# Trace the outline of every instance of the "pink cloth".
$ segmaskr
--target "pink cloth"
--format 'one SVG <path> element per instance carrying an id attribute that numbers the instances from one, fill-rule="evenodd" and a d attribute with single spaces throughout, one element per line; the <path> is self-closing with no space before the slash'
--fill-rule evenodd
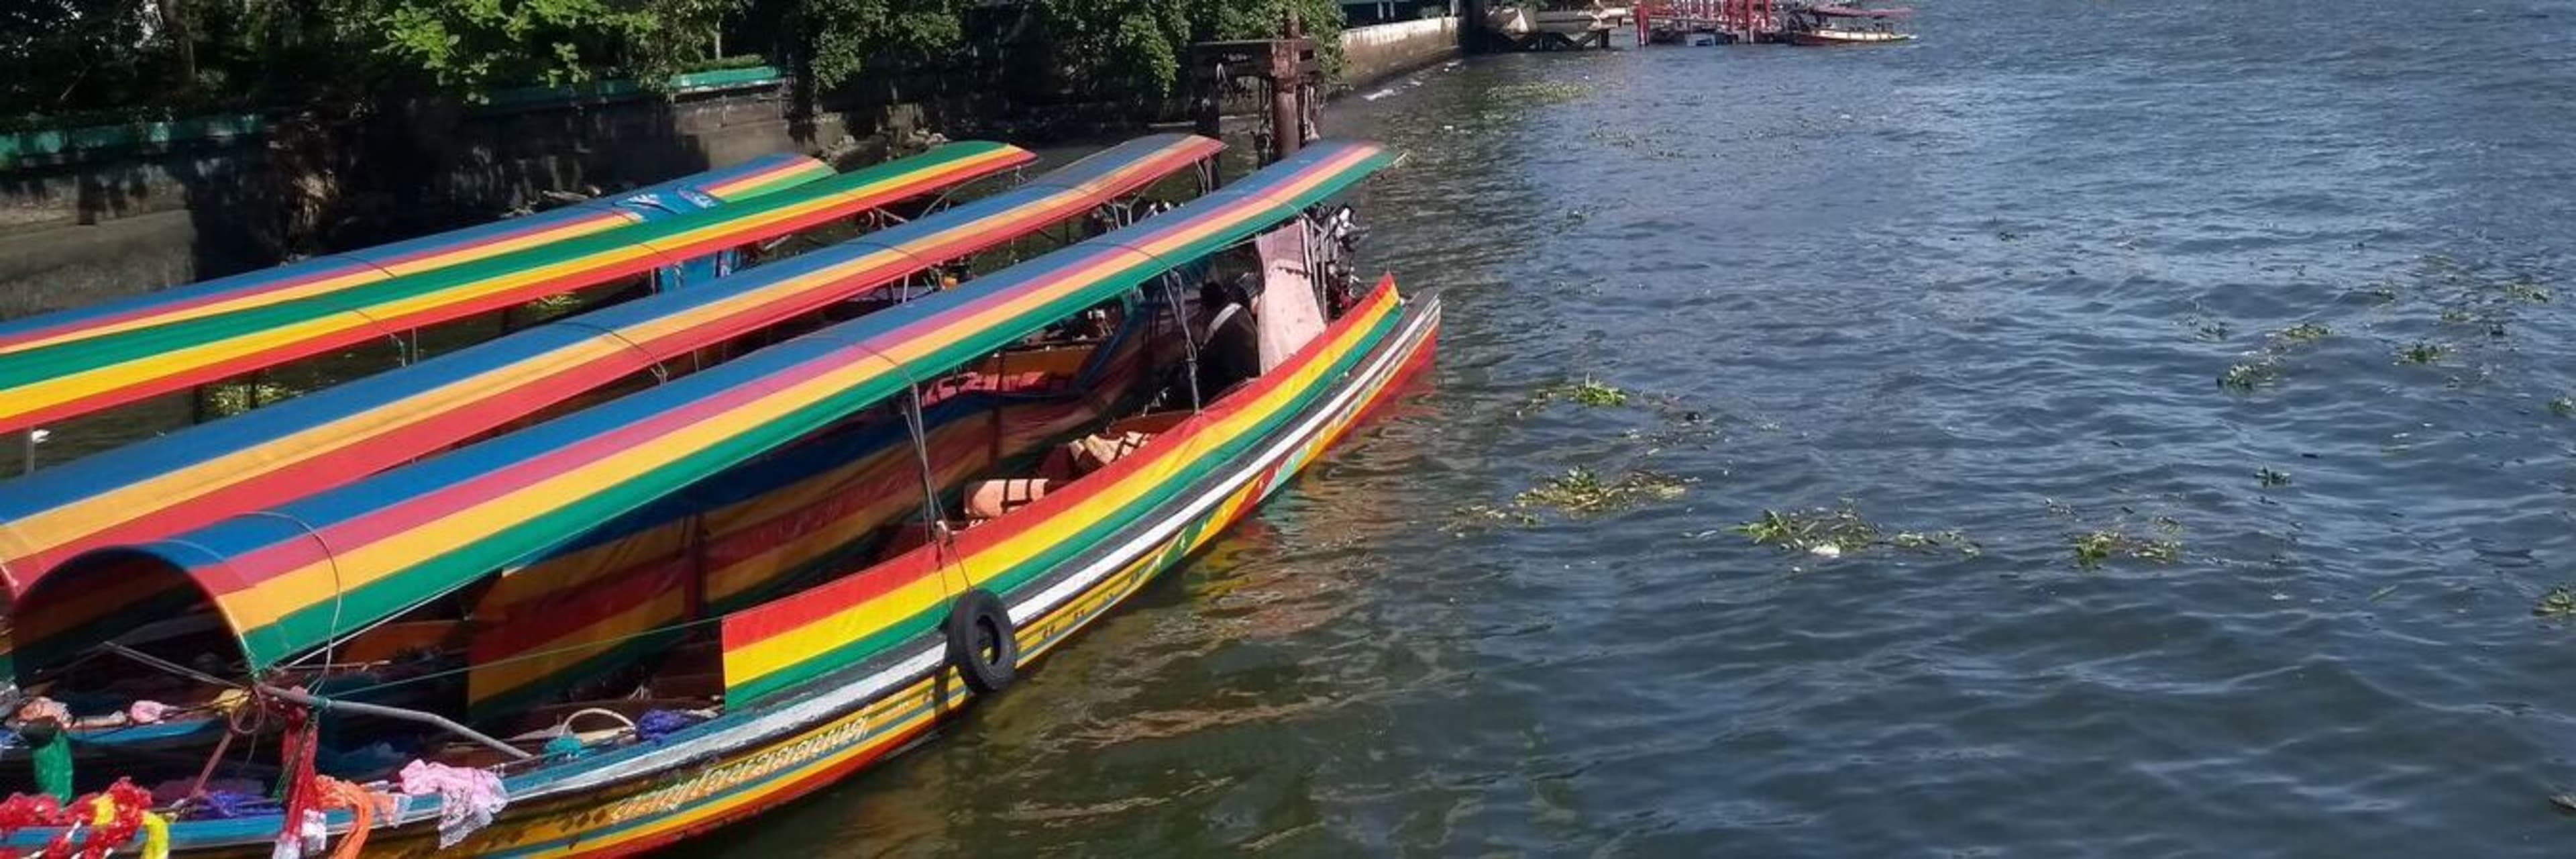
<path id="1" fill-rule="evenodd" d="M 164 719 L 169 708 L 163 703 L 147 700 L 137 700 L 130 705 L 125 714 L 131 724 L 156 724 Z"/>
<path id="2" fill-rule="evenodd" d="M 446 849 L 488 825 L 507 804 L 506 790 L 498 775 L 479 769 L 452 767 L 436 763 L 414 760 L 399 773 L 399 787 L 404 794 L 415 796 L 436 795 L 440 797 L 439 848 Z"/>

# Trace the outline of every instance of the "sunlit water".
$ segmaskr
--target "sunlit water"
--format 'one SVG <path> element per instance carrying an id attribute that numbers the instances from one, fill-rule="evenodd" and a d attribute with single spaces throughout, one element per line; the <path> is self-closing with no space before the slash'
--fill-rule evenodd
<path id="1" fill-rule="evenodd" d="M 2547 798 L 2576 784 L 2576 625 L 2534 616 L 2547 589 L 2569 579 L 2572 418 L 2549 406 L 2570 393 L 2569 256 L 2576 167 L 2576 3 L 2276 4 L 1942 0 L 1924 11 L 1920 44 L 1889 49 L 1679 48 L 1475 60 L 1335 107 L 1333 131 L 1387 140 L 1412 156 L 1365 195 L 1372 260 L 1448 303 L 1434 378 L 1234 534 L 921 749 L 700 848 L 749 855 L 1577 854 L 1794 856 L 2003 855 L 2568 855 L 2576 828 Z M 1959 531 L 1982 552 L 1870 545 L 1833 559 L 1754 545 L 1732 525 L 1844 501 L 1889 533 Z M 1693 481 L 1681 497 L 1577 518 L 1535 509 L 1535 525 L 1472 512 L 1578 466 L 1608 479 L 1635 469 Z M 2120 556 L 2083 568 L 2074 541 L 2093 531 L 2180 549 L 2175 562 Z M 1634 394 L 1622 408 L 1537 401 L 1548 387 L 1589 377 Z M 2304 322 L 2332 332 L 2311 343 L 2272 334 Z M 2249 392 L 2218 383 L 2240 363 Z"/>

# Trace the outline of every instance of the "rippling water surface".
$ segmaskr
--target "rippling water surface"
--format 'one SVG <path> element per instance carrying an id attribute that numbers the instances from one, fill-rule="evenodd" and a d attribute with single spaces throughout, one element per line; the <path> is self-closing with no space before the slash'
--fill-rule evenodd
<path id="1" fill-rule="evenodd" d="M 2570 392 L 2570 207 L 2576 196 L 2576 3 L 2280 4 L 1944 0 L 1924 10 L 1920 44 L 1890 49 L 1687 48 L 1477 59 L 1335 107 L 1333 131 L 1388 140 L 1412 157 L 1365 195 L 1373 261 L 1448 302 L 1436 376 L 1248 524 L 928 746 L 714 844 L 750 855 L 1606 854 L 1611 855 L 2567 855 L 2576 830 L 2546 799 L 2576 784 L 2576 625 L 2534 616 L 2548 588 L 2570 579 L 2571 418 L 2550 405 Z M 1832 559 L 1752 544 L 1734 524 L 1844 502 L 1889 533 L 1959 531 L 1982 551 L 1872 546 Z M 1571 468 L 1691 479 L 1681 497 L 1578 518 L 1538 509 L 1534 525 L 1473 513 Z M 2078 565 L 2074 540 L 2097 531 L 2181 554 Z M 1544 389 L 1588 377 L 1634 394 L 1621 408 L 1535 401 Z M 2331 331 L 2313 342 L 2274 334 L 2305 322 Z"/>

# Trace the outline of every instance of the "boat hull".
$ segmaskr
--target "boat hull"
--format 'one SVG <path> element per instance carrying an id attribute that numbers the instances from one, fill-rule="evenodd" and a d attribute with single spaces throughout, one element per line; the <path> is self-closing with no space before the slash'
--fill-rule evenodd
<path id="1" fill-rule="evenodd" d="M 368 856 L 617 856 L 658 848 L 755 816 L 854 774 L 915 743 L 974 697 L 930 635 L 849 670 L 837 672 L 655 745 L 619 750 L 591 760 L 560 764 L 508 780 L 515 800 L 492 825 L 447 850 L 438 850 L 435 798 L 409 798 L 369 832 Z M 1248 514 L 1398 390 L 1431 359 L 1441 314 L 1437 297 L 1401 298 L 1390 278 L 1294 359 L 1264 377 L 1262 396 L 1288 395 L 1303 404 L 1249 439 L 1218 439 L 1241 452 L 1187 478 L 1186 487 L 1128 526 L 1004 597 L 1019 640 L 1019 666 L 1027 668 Z M 172 845 L 177 855 L 265 855 L 281 820 L 271 817 L 174 824 Z M 54 832 L 24 829 L 0 844 L 20 851 L 42 845 Z M 346 814 L 334 814 L 335 833 L 347 826 Z"/>
<path id="2" fill-rule="evenodd" d="M 1824 30 L 1820 31 L 1794 32 L 1783 34 L 1789 42 L 1796 45 L 1813 46 L 1879 45 L 1910 41 L 1914 36 L 1903 33 Z"/>

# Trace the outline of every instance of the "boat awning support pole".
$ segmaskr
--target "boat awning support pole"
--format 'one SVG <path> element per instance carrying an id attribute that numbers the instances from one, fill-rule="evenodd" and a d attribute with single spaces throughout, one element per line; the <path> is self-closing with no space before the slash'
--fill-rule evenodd
<path id="1" fill-rule="evenodd" d="M 1203 409 L 1202 397 L 1198 377 L 1198 339 L 1190 325 L 1187 312 L 1180 306 L 1178 292 L 1175 286 L 1177 275 L 1168 273 L 1160 278 L 1163 283 L 1164 301 L 1174 315 L 1183 336 L 1185 348 L 1185 373 L 1187 377 L 1193 414 Z"/>
<path id="2" fill-rule="evenodd" d="M 502 741 L 473 730 L 437 714 L 401 708 L 328 699 L 293 690 L 263 684 L 257 687 L 259 693 L 317 710 L 335 710 L 429 725 L 493 749 L 514 760 L 530 760 L 534 755 Z"/>
<path id="3" fill-rule="evenodd" d="M 926 537 L 939 548 L 934 550 L 935 562 L 939 568 L 943 589 L 952 594 L 963 590 L 950 584 L 948 559 L 953 543 L 940 502 L 937 478 L 927 447 L 926 423 L 922 413 L 922 399 L 918 382 L 909 382 L 909 390 L 902 411 L 915 453 L 923 492 L 922 516 Z"/>

